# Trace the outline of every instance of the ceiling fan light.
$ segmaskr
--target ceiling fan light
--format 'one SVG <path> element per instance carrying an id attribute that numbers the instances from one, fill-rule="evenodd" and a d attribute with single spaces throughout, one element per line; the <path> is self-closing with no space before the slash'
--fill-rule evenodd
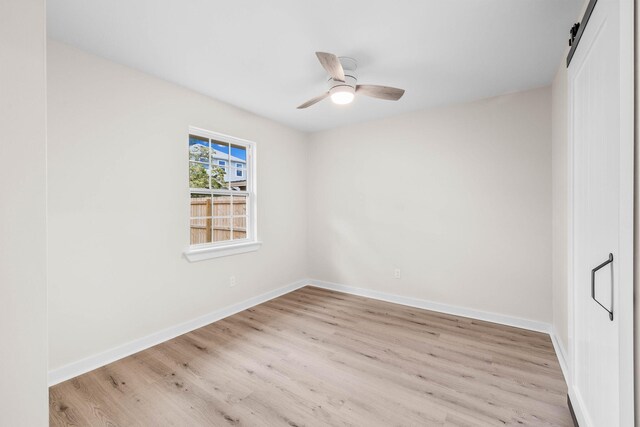
<path id="1" fill-rule="evenodd" d="M 333 103 L 340 105 L 343 105 L 348 104 L 352 102 L 354 98 L 354 93 L 350 91 L 334 91 L 331 95 L 331 99 Z"/>

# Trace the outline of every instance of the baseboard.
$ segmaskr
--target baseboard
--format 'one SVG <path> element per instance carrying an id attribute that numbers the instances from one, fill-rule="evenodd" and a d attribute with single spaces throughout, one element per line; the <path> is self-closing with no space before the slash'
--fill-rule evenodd
<path id="1" fill-rule="evenodd" d="M 569 372 L 566 354 L 565 350 L 561 342 L 558 340 L 556 331 L 553 326 L 549 334 L 557 356 L 564 378 L 566 383 L 569 384 Z"/>
<path id="2" fill-rule="evenodd" d="M 571 405 L 570 409 L 573 420 L 575 425 L 582 426 L 590 426 L 593 424 L 587 422 L 584 417 L 585 411 L 585 405 L 580 395 L 571 387 L 569 387 L 568 392 L 568 401 Z"/>
<path id="3" fill-rule="evenodd" d="M 567 403 L 570 413 L 573 423 L 574 427 L 579 427 L 579 423 L 578 423 L 576 415 L 569 394 L 567 394 Z"/>
<path id="4" fill-rule="evenodd" d="M 54 385 L 136 353 L 219 320 L 293 291 L 309 284 L 310 280 L 301 280 L 282 287 L 218 310 L 172 327 L 160 331 L 98 354 L 49 371 L 48 376 L 49 387 Z"/>
<path id="5" fill-rule="evenodd" d="M 309 284 L 316 287 L 356 295 L 379 300 L 438 312 L 486 321 L 544 333 L 551 334 L 552 329 L 550 324 L 543 322 L 521 318 L 446 304 L 415 298 L 397 295 L 389 293 L 318 280 L 314 279 L 309 279 Z"/>

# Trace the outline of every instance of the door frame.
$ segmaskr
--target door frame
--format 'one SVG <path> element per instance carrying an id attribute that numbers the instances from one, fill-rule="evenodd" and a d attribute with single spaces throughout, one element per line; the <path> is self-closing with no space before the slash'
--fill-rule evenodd
<path id="1" fill-rule="evenodd" d="M 617 259 L 619 270 L 619 295 L 616 315 L 620 322 L 619 339 L 620 346 L 619 373 L 620 419 L 621 425 L 634 426 L 634 309 L 633 305 L 634 289 L 634 143 L 635 109 L 634 84 L 635 66 L 634 61 L 635 13 L 633 0 L 620 0 L 620 80 L 621 88 L 620 111 L 621 116 L 620 143 L 620 221 L 619 244 Z M 567 212 L 568 230 L 568 317 L 569 365 L 567 382 L 569 397 L 579 424 L 584 427 L 589 427 L 584 417 L 583 403 L 575 394 L 573 387 L 575 375 L 574 304 L 574 154 L 573 127 L 573 86 L 568 74 L 567 82 L 568 96 L 568 150 L 567 154 L 568 204 Z"/>

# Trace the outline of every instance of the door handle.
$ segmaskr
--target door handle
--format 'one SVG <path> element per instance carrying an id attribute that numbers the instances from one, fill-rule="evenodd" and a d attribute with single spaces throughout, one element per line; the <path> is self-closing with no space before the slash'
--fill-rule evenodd
<path id="1" fill-rule="evenodd" d="M 613 297 L 611 302 L 612 306 L 610 310 L 597 300 L 595 296 L 595 280 L 596 272 L 607 265 L 613 262 L 613 256 L 610 252 L 608 259 L 593 269 L 591 271 L 591 295 L 593 300 L 604 309 L 609 313 L 609 317 L 612 322 L 613 320 Z M 613 281 L 612 284 L 613 287 Z"/>

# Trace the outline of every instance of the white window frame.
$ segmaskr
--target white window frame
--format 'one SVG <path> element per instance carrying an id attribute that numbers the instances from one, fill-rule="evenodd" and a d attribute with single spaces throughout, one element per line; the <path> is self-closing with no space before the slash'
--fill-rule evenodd
<path id="1" fill-rule="evenodd" d="M 188 240 L 188 245 L 184 252 L 184 256 L 191 262 L 255 251 L 260 248 L 261 243 L 258 239 L 257 230 L 256 164 L 256 146 L 254 142 L 195 127 L 189 127 L 187 138 L 192 135 L 232 145 L 238 145 L 246 148 L 247 156 L 245 169 L 247 172 L 245 176 L 247 183 L 247 191 L 242 191 L 229 189 L 225 190 L 220 189 L 212 190 L 208 193 L 196 189 L 188 188 L 189 201 L 192 193 L 208 194 L 237 195 L 247 196 L 247 237 L 243 239 L 192 245 Z M 188 214 L 187 231 L 191 225 L 191 216 L 190 205 L 187 203 Z M 187 165 L 191 161 L 187 152 Z M 233 220 L 231 220 L 231 228 L 233 231 Z M 186 143 L 187 151 L 190 145 Z M 232 153 L 229 149 L 229 159 Z M 229 180 L 233 179 L 230 175 Z"/>

